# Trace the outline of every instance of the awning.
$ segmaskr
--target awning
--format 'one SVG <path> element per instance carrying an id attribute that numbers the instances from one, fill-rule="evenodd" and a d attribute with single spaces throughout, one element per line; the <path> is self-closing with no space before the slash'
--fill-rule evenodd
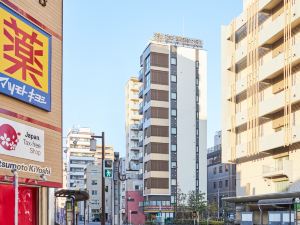
<path id="1" fill-rule="evenodd" d="M 55 192 L 55 197 L 61 197 L 70 198 L 74 198 L 75 201 L 85 201 L 89 199 L 89 195 L 87 191 L 79 190 L 74 190 L 62 189 Z"/>
<path id="2" fill-rule="evenodd" d="M 265 205 L 289 205 L 293 204 L 293 198 L 281 198 L 279 199 L 267 199 L 259 200 L 257 204 L 262 206 Z"/>
<path id="3" fill-rule="evenodd" d="M 222 200 L 223 200 L 230 203 L 258 203 L 258 201 L 266 199 L 268 200 L 273 199 L 279 199 L 292 198 L 292 199 L 296 198 L 300 198 L 300 192 L 283 192 L 279 193 L 275 193 L 259 195 L 248 196 L 232 197 L 222 198 Z"/>

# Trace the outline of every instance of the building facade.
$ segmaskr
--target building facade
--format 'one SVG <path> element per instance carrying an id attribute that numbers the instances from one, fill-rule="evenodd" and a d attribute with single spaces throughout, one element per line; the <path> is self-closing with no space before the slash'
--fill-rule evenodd
<path id="1" fill-rule="evenodd" d="M 139 111 L 143 116 L 140 127 L 143 132 L 142 142 L 144 157 L 144 209 L 148 221 L 157 214 L 156 221 L 161 221 L 173 218 L 176 205 L 176 199 L 178 187 L 184 193 L 194 191 L 206 193 L 206 98 L 206 53 L 200 40 L 156 33 L 140 57 L 140 69 L 139 81 L 143 83 L 138 96 L 143 100 Z"/>
<path id="2" fill-rule="evenodd" d="M 279 1 L 275 0 L 257 0 L 253 1 L 245 0 L 243 12 L 228 25 L 222 27 L 222 143 L 222 161 L 236 163 L 237 196 L 249 196 L 249 199 L 253 199 L 257 196 L 273 193 L 272 197 L 281 196 L 283 192 L 292 193 L 300 191 L 300 165 L 299 161 L 300 153 L 299 147 L 300 135 L 299 106 L 300 48 L 300 2 L 296 0 Z"/>
<path id="3" fill-rule="evenodd" d="M 232 197 L 236 196 L 236 171 L 235 164 L 226 163 L 222 163 L 222 140 L 221 131 L 217 131 L 214 137 L 214 146 L 209 148 L 207 154 L 207 200 L 209 204 L 215 204 L 217 210 L 216 214 L 211 216 L 221 217 L 225 217 L 230 213 L 234 211 L 233 206 L 222 201 L 223 198 L 228 197 Z"/>
<path id="4" fill-rule="evenodd" d="M 102 146 L 97 144 L 97 151 L 91 151 L 90 146 L 90 140 L 92 135 L 94 135 L 90 128 L 73 128 L 68 132 L 67 137 L 67 142 L 66 146 L 67 156 L 66 155 L 67 169 L 66 173 L 67 175 L 67 189 L 84 189 L 86 186 L 85 171 L 88 165 L 101 165 L 102 155 Z M 105 146 L 105 159 L 114 159 L 114 149 L 110 146 Z M 79 206 L 79 220 L 83 220 L 84 216 L 84 203 L 80 201 Z"/>
<path id="5" fill-rule="evenodd" d="M 0 69 L 0 224 L 11 225 L 21 223 L 25 225 L 34 224 L 54 224 L 54 188 L 62 188 L 62 40 L 62 34 L 63 26 L 62 22 L 63 4 L 61 0 L 55 0 L 41 5 L 39 1 L 11 0 L 2 0 L 0 4 L 0 13 L 1 17 L 0 26 L 1 33 L 0 42 L 0 58 L 1 62 Z"/>
<path id="6" fill-rule="evenodd" d="M 142 168 L 142 148 L 140 145 L 142 137 L 142 133 L 139 129 L 139 123 L 142 117 L 139 113 L 139 105 L 141 104 L 141 100 L 138 96 L 138 93 L 141 87 L 141 83 L 139 81 L 137 77 L 131 77 L 128 81 L 125 87 L 125 93 L 126 99 L 125 110 L 126 114 L 125 121 L 126 143 L 126 174 L 127 178 L 126 183 L 126 197 L 125 195 L 126 205 L 125 212 L 127 221 L 131 224 L 134 225 L 144 224 L 144 217 L 143 208 L 139 206 L 139 202 L 143 202 L 143 177 L 141 172 Z"/>
<path id="7" fill-rule="evenodd" d="M 86 166 L 84 178 L 85 178 L 85 188 L 88 192 L 90 197 L 86 204 L 87 204 L 87 217 L 86 217 L 88 222 L 92 222 L 101 221 L 100 215 L 101 211 L 102 187 L 102 168 L 101 164 L 98 165 L 90 164 Z M 114 198 L 113 193 L 113 178 L 105 178 L 105 192 L 106 190 L 105 198 L 105 202 L 106 220 L 108 223 L 112 223 L 113 219 Z"/>

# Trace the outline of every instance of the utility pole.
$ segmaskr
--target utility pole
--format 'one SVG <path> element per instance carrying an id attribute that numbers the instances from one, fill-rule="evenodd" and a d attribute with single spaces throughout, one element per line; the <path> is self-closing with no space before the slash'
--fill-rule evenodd
<path id="1" fill-rule="evenodd" d="M 104 167 L 105 153 L 105 141 L 104 132 L 102 132 L 102 211 L 101 224 L 104 225 L 105 225 L 105 179 L 103 165 Z"/>
<path id="2" fill-rule="evenodd" d="M 218 213 L 217 217 L 219 220 L 219 212 L 220 208 L 219 210 L 220 204 L 220 196 L 219 185 L 218 187 L 218 196 L 217 194 L 218 198 L 218 202 L 217 200 L 218 208 L 218 212 L 216 213 Z"/>

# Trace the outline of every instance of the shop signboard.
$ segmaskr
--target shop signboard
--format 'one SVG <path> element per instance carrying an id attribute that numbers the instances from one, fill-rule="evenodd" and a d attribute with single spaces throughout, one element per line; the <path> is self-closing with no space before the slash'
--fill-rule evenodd
<path id="1" fill-rule="evenodd" d="M 51 111 L 51 36 L 43 30 L 25 18 L 13 11 L 2 3 L 0 3 L 0 31 L 2 35 L 0 39 L 0 93 L 1 93 L 47 111 Z"/>
<path id="2" fill-rule="evenodd" d="M 0 155 L 6 155 L 20 158 L 27 159 L 40 162 L 44 162 L 44 131 L 27 125 L 23 124 L 4 118 L 0 117 Z"/>

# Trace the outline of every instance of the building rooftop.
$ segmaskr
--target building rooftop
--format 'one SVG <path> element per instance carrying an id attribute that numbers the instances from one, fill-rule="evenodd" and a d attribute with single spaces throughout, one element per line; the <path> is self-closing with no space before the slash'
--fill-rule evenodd
<path id="1" fill-rule="evenodd" d="M 158 33 L 154 33 L 153 38 L 152 36 L 151 42 L 156 42 L 165 44 L 169 44 L 177 46 L 188 47 L 203 49 L 203 44 L 202 40 L 190 38 L 182 36 L 171 35 L 167 34 Z"/>

